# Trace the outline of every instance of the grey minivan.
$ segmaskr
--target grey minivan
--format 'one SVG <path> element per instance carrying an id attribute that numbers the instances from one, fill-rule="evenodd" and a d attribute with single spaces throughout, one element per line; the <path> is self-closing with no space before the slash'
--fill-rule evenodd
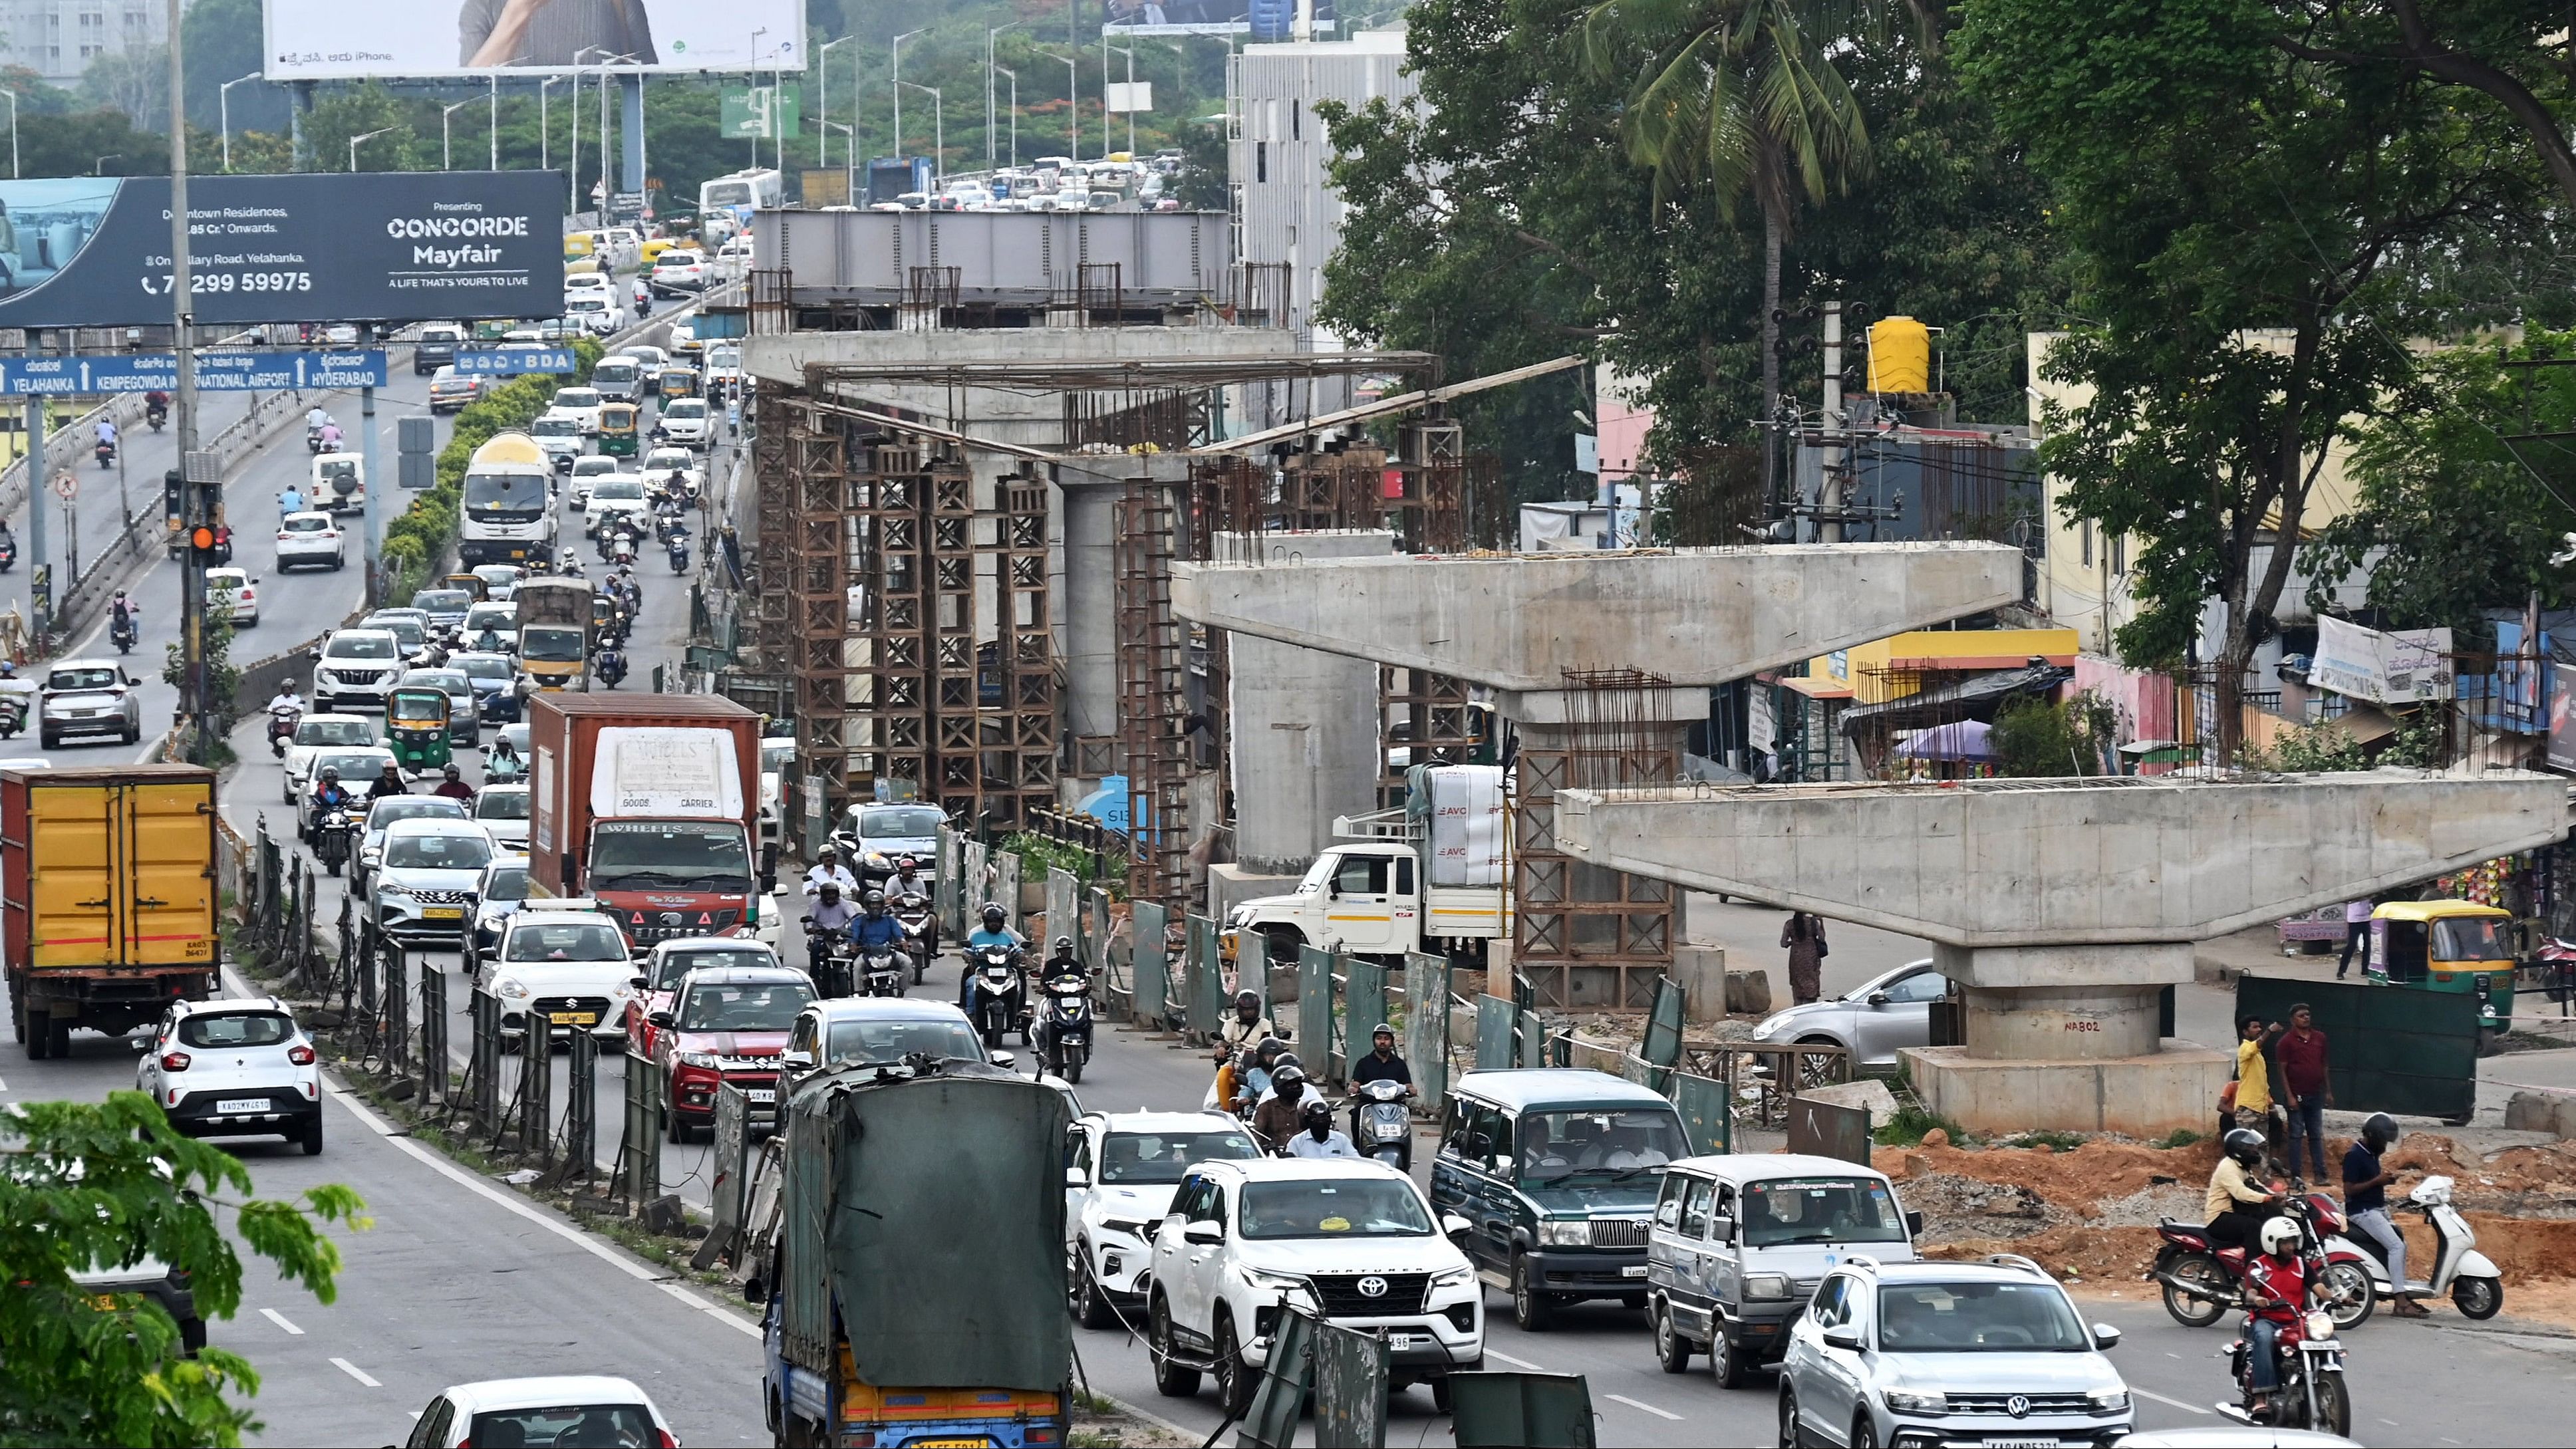
<path id="1" fill-rule="evenodd" d="M 1902 1212 L 1889 1178 L 1869 1167 L 1818 1155 L 1764 1154 L 1693 1156 L 1667 1167 L 1650 1226 L 1647 1305 L 1657 1360 L 1668 1373 L 1685 1372 L 1694 1353 L 1708 1352 L 1721 1387 L 1744 1388 L 1754 1370 L 1776 1365 L 1787 1346 L 1788 1327 L 1832 1268 L 1859 1252 L 1882 1262 L 1912 1261 L 1921 1214 Z"/>

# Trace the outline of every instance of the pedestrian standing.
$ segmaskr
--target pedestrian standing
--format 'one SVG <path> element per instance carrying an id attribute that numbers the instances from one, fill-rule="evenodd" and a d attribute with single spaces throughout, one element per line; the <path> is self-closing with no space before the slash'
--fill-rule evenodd
<path id="1" fill-rule="evenodd" d="M 1819 917 L 1802 911 L 1793 913 L 1784 926 L 1779 944 L 1790 952 L 1788 966 L 1793 1004 L 1804 1004 L 1821 999 L 1821 963 L 1828 953 L 1823 920 Z"/>
<path id="2" fill-rule="evenodd" d="M 2369 958 L 2369 930 L 2374 908 L 2373 902 L 2366 897 L 2347 902 L 2344 909 L 2346 934 L 2337 969 L 2337 980 L 2343 980 L 2357 950 L 2361 954 L 2366 974 Z"/>
<path id="3" fill-rule="evenodd" d="M 2327 1182 L 2322 1112 L 2332 1104 L 2326 1034 L 2314 1028 L 2311 1008 L 2302 1002 L 2292 1007 L 2286 1032 L 2276 1023 L 2270 1030 L 2279 1034 L 2275 1050 L 2287 1113 L 2288 1165 L 2295 1185 L 2304 1188 L 2311 1175 L 2319 1183 Z M 2304 1173 L 2301 1152 L 2303 1140 L 2308 1147 L 2313 1174 Z"/>
<path id="4" fill-rule="evenodd" d="M 2273 1102 L 2270 1081 L 2270 1064 L 2264 1051 L 2269 1036 L 2260 1017 L 2248 1015 L 2240 1023 L 2240 1038 L 2236 1049 L 2237 1071 L 2231 1105 L 2236 1126 L 2264 1136 L 2268 1155 L 2278 1147 L 2271 1134 Z"/>

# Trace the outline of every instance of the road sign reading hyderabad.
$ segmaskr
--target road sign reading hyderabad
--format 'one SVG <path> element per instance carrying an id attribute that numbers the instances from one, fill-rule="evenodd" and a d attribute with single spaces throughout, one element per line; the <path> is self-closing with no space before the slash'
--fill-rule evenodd
<path id="1" fill-rule="evenodd" d="M 387 354 L 381 350 L 331 351 L 205 351 L 197 353 L 197 386 L 208 391 L 265 391 L 310 388 L 341 390 L 388 385 Z M 173 353 L 0 357 L 0 394 L 82 396 L 176 390 L 176 359 Z"/>
<path id="2" fill-rule="evenodd" d="M 560 222 L 568 183 L 553 171 L 201 176 L 190 181 L 193 317 L 201 326 L 283 322 L 390 322 L 550 316 L 560 311 L 563 271 Z M 167 325 L 173 313 L 168 180 L 160 177 L 0 180 L 0 328 Z"/>

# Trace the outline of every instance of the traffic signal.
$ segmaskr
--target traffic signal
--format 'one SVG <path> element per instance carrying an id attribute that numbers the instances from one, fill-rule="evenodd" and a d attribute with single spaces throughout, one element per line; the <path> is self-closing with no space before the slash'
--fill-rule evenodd
<path id="1" fill-rule="evenodd" d="M 184 475 L 179 469 L 173 468 L 165 472 L 164 479 L 165 503 L 165 517 L 174 520 L 184 519 L 185 495 Z"/>
<path id="2" fill-rule="evenodd" d="M 215 566 L 221 563 L 218 528 L 213 523 L 199 522 L 190 527 L 188 540 L 190 556 L 200 568 Z"/>

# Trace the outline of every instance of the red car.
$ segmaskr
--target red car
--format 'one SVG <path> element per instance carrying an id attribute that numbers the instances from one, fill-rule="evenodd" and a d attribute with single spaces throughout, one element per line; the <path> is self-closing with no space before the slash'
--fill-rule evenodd
<path id="1" fill-rule="evenodd" d="M 701 1126 L 712 1131 L 719 1087 L 737 1085 L 750 1095 L 749 1124 L 767 1128 L 777 1121 L 778 1059 L 798 1013 L 816 997 L 804 971 L 780 966 L 716 966 L 687 972 L 673 992 L 675 1006 L 649 1014 L 648 1022 L 656 1028 L 651 1056 L 665 1078 L 667 1132 L 672 1143 L 686 1143 Z"/>
<path id="2" fill-rule="evenodd" d="M 654 944 L 633 981 L 635 992 L 628 1006 L 627 1037 L 634 1050 L 648 1057 L 655 1057 L 657 1028 L 651 1022 L 652 1013 L 674 1010 L 677 986 L 689 972 L 703 967 L 734 968 L 780 967 L 781 963 L 774 951 L 748 938 L 683 937 Z"/>

